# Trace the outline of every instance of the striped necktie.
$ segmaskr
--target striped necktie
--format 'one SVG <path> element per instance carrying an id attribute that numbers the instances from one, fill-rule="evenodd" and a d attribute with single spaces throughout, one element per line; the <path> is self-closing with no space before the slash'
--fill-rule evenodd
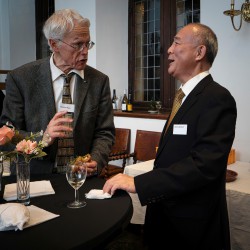
<path id="1" fill-rule="evenodd" d="M 57 163 L 57 172 L 60 173 L 65 173 L 67 163 L 74 158 L 74 147 L 73 132 L 69 132 L 67 133 L 68 137 L 64 138 L 58 139 Z M 68 75 L 64 75 L 64 74 L 61 75 L 64 79 L 63 91 L 62 96 L 62 103 L 65 104 L 72 104 L 72 100 L 70 92 L 70 81 L 74 73 L 73 72 Z M 74 114 L 73 112 L 69 112 L 64 116 L 70 118 L 74 119 Z M 73 126 L 72 123 L 69 123 L 68 126 Z"/>

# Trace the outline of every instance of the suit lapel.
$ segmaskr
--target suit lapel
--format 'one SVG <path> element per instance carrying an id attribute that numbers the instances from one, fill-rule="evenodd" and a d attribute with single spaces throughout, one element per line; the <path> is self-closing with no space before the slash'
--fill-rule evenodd
<path id="1" fill-rule="evenodd" d="M 80 76 L 76 75 L 76 80 L 75 91 L 74 96 L 75 94 L 74 101 L 75 99 L 75 104 L 74 121 L 74 128 L 75 126 L 80 113 L 83 102 L 86 96 L 89 85 L 90 80 L 88 78 L 85 73 L 85 79 L 82 79 Z"/>
<path id="2" fill-rule="evenodd" d="M 190 93 L 187 97 L 183 103 L 175 116 L 172 121 L 164 136 L 164 132 L 163 133 L 163 134 L 160 141 L 160 146 L 157 152 L 156 159 L 160 154 L 167 143 L 169 139 L 173 134 L 173 124 L 180 124 L 183 116 L 184 115 L 189 111 L 196 102 L 199 97 L 200 94 L 203 90 L 213 79 L 211 75 L 208 75 L 208 76 L 201 80 L 196 86 Z M 166 121 L 163 131 L 165 130 L 167 123 Z"/>
<path id="3" fill-rule="evenodd" d="M 50 120 L 52 119 L 56 112 L 53 87 L 50 68 L 49 59 L 48 59 L 41 63 L 39 72 L 35 78 L 35 80 L 37 83 L 37 93 L 41 96 L 45 103 L 44 105 L 47 107 L 49 121 Z M 88 75 L 88 71 L 86 66 L 85 78 L 88 80 L 83 79 L 79 76 L 76 73 L 76 81 L 74 97 L 75 103 L 74 125 L 74 127 L 79 116 L 79 114 L 81 110 L 82 104 L 84 100 L 89 86 L 90 78 Z M 46 99 L 42 97 L 46 96 Z"/>
<path id="4" fill-rule="evenodd" d="M 43 101 L 44 99 L 44 104 L 47 108 L 48 119 L 51 120 L 56 112 L 55 102 L 54 98 L 54 94 L 53 90 L 51 74 L 50 70 L 49 59 L 47 59 L 40 65 L 40 69 L 37 71 L 39 72 L 36 77 L 35 81 L 37 82 L 37 92 L 42 98 Z"/>

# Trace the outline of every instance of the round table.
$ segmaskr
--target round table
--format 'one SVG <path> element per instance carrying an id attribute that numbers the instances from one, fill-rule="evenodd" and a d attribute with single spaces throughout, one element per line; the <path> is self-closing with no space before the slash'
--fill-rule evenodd
<path id="1" fill-rule="evenodd" d="M 51 175 L 35 175 L 31 176 L 31 181 L 42 180 L 50 180 L 51 184 L 55 191 L 55 195 L 49 195 L 31 198 L 30 205 L 34 205 L 38 207 L 61 216 L 51 220 L 22 230 L 14 231 L 4 231 L 0 232 L 0 241 L 2 246 L 7 246 L 3 249 L 81 249 L 103 249 L 105 245 L 109 243 L 117 234 L 121 232 L 123 228 L 127 226 L 132 216 L 133 209 L 130 196 L 125 191 L 119 191 L 114 194 L 111 199 L 98 200 L 86 199 L 87 204 L 85 208 L 71 209 L 65 205 L 70 201 L 74 200 L 74 190 L 67 182 L 65 175 L 59 174 L 53 174 Z M 84 199 L 84 194 L 88 192 L 92 189 L 102 189 L 105 180 L 97 177 L 88 178 L 79 190 L 80 198 Z M 8 177 L 3 177 L 0 203 L 7 203 L 3 198 L 4 184 L 16 182 L 15 176 Z"/>

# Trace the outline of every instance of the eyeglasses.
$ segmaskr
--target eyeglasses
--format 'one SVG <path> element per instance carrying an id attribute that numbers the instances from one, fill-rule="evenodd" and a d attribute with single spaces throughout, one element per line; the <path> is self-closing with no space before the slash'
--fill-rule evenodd
<path id="1" fill-rule="evenodd" d="M 87 48 L 89 51 L 92 47 L 93 49 L 93 46 L 96 44 L 92 41 L 91 41 L 84 43 L 80 43 L 72 45 L 65 42 L 59 39 L 57 40 L 73 48 L 77 51 L 79 52 L 83 50 L 85 48 Z"/>

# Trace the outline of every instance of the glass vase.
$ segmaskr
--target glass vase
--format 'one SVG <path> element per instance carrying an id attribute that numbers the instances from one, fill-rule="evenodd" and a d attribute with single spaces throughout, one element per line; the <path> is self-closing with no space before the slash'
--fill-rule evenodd
<path id="1" fill-rule="evenodd" d="M 17 201 L 22 204 L 25 205 L 29 205 L 30 201 L 30 169 L 29 162 L 23 161 L 17 161 L 16 163 L 16 167 L 17 185 Z"/>

